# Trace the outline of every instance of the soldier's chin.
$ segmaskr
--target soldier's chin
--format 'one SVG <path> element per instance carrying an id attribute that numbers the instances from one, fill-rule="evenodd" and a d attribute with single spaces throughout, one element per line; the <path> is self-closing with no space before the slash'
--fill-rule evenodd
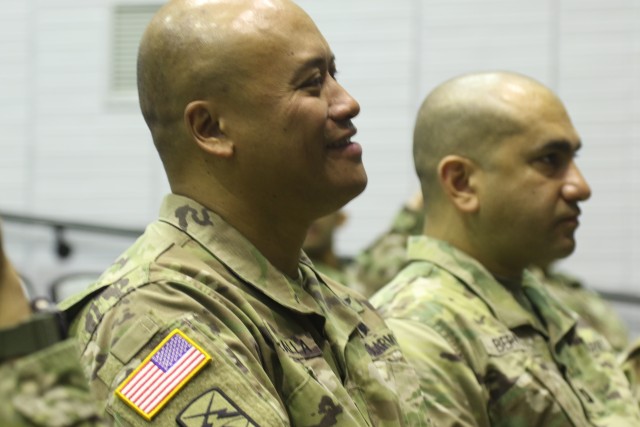
<path id="1" fill-rule="evenodd" d="M 328 214 L 337 210 L 344 207 L 348 203 L 362 193 L 366 187 L 366 179 L 363 181 L 350 183 L 349 185 L 343 185 L 340 189 L 335 191 L 331 194 L 330 201 L 328 204 L 330 207 L 324 215 Z"/>
<path id="2" fill-rule="evenodd" d="M 566 239 L 554 252 L 554 260 L 557 260 L 565 258 L 571 255 L 575 251 L 576 247 L 576 243 L 574 239 Z"/>

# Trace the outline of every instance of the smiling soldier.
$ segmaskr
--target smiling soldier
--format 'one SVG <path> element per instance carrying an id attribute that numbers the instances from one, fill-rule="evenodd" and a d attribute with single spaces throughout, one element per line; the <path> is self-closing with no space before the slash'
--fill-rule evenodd
<path id="1" fill-rule="evenodd" d="M 82 344 L 82 360 L 92 381 L 92 388 L 116 423 L 194 426 L 236 425 L 365 426 L 427 425 L 424 404 L 414 373 L 406 363 L 389 329 L 365 299 L 319 274 L 301 250 L 306 231 L 314 220 L 336 210 L 363 191 L 368 181 L 361 161 L 362 147 L 351 139 L 357 131 L 351 120 L 359 113 L 359 105 L 335 79 L 336 67 L 333 52 L 309 16 L 289 0 L 175 0 L 162 7 L 145 32 L 139 50 L 138 79 L 141 108 L 166 171 L 173 192 L 164 201 L 159 217 L 87 293 L 61 305 L 76 320 L 71 329 Z"/>

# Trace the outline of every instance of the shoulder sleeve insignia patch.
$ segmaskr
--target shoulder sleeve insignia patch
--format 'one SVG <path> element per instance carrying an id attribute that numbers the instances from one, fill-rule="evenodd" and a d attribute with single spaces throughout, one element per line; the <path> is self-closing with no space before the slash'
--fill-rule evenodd
<path id="1" fill-rule="evenodd" d="M 176 417 L 176 422 L 182 427 L 219 427 L 223 426 L 236 427 L 248 427 L 252 426 L 259 427 L 259 425 L 244 412 L 223 392 L 217 388 L 213 388 L 197 397 Z"/>
<path id="2" fill-rule="evenodd" d="M 211 357 L 194 342 L 179 330 L 175 328 L 118 387 L 114 393 L 148 421 L 152 419 L 187 382 L 194 376 L 210 361 Z"/>

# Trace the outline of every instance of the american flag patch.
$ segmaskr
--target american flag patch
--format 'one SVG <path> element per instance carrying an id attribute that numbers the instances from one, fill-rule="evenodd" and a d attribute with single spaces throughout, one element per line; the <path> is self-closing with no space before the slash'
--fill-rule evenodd
<path id="1" fill-rule="evenodd" d="M 115 393 L 148 421 L 196 374 L 210 361 L 211 357 L 183 333 L 176 328 L 166 337 L 124 381 L 118 388 Z"/>

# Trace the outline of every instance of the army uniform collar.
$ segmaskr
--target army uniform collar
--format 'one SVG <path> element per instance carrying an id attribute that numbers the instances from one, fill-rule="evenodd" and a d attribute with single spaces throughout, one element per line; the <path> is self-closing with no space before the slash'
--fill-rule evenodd
<path id="1" fill-rule="evenodd" d="M 536 309 L 539 314 L 544 320 L 550 340 L 554 347 L 570 333 L 574 332 L 578 322 L 578 315 L 564 306 L 549 293 L 546 288 L 547 285 L 541 283 L 533 274 L 526 270 L 523 277 L 523 289 L 529 300 Z"/>
<path id="2" fill-rule="evenodd" d="M 291 279 L 277 269 L 239 232 L 218 215 L 192 199 L 180 195 L 170 194 L 165 197 L 160 212 L 160 221 L 170 224 L 181 230 L 197 242 L 231 271 L 236 276 L 244 282 L 249 284 L 276 302 L 294 311 L 305 314 L 314 313 L 326 317 L 318 305 L 302 288 L 302 280 Z M 313 265 L 306 255 L 301 251 L 299 264 Z M 335 290 L 331 289 L 340 298 L 344 300 L 348 297 Z"/>
<path id="3" fill-rule="evenodd" d="M 535 314 L 528 311 L 519 303 L 511 292 L 485 269 L 483 265 L 468 255 L 443 241 L 424 236 L 415 236 L 410 238 L 408 246 L 408 253 L 409 259 L 418 260 L 427 260 L 446 270 L 463 282 L 474 294 L 485 302 L 497 318 L 511 330 L 526 325 L 532 327 L 551 340 L 554 345 L 575 326 L 576 321 L 574 316 L 555 301 L 546 291 L 533 275 L 526 271 L 523 275 L 521 290 L 537 312 L 539 317 L 545 325 L 541 325 Z"/>

